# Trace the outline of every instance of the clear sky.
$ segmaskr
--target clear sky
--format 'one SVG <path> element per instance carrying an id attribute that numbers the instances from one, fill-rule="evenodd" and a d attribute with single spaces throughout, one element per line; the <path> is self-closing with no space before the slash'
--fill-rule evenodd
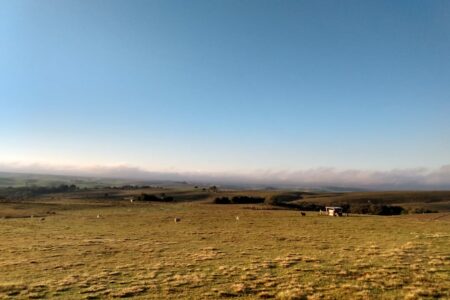
<path id="1" fill-rule="evenodd" d="M 300 170 L 324 167 L 343 169 L 385 170 L 417 168 L 437 168 L 450 163 L 450 1 L 278 1 L 274 0 L 208 1 L 113 1 L 47 1 L 0 0 L 0 162 L 45 163 L 56 165 L 109 165 L 122 164 L 155 171 L 246 172 L 254 170 Z"/>

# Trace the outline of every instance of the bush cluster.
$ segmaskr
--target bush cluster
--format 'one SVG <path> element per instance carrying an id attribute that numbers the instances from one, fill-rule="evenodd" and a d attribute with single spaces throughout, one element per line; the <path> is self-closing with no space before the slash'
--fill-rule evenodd
<path id="1" fill-rule="evenodd" d="M 18 187 L 14 188 L 12 187 L 1 189 L 0 193 L 3 198 L 16 199 L 32 197 L 41 195 L 54 193 L 73 192 L 80 189 L 75 185 L 60 184 L 62 185 L 50 186 L 32 186 Z"/>
<path id="2" fill-rule="evenodd" d="M 164 195 L 158 196 L 153 194 L 149 194 L 143 193 L 137 197 L 137 200 L 140 201 L 147 201 L 166 202 L 171 202 L 174 200 L 173 197 Z"/>
<path id="3" fill-rule="evenodd" d="M 235 196 L 230 199 L 229 197 L 219 197 L 215 198 L 214 203 L 219 204 L 252 204 L 263 203 L 265 202 L 265 198 L 261 197 L 241 196 Z"/>
<path id="4" fill-rule="evenodd" d="M 399 206 L 384 205 L 376 204 L 355 204 L 349 205 L 347 204 L 344 210 L 344 212 L 354 213 L 359 214 L 385 215 L 399 215 L 403 213 L 405 213 L 405 209 L 403 207 Z"/>
<path id="5" fill-rule="evenodd" d="M 439 211 L 433 210 L 422 208 L 415 208 L 413 209 L 408 210 L 408 213 L 414 214 L 414 213 L 418 214 L 431 213 L 436 213 Z"/>
<path id="6" fill-rule="evenodd" d="M 293 203 L 281 202 L 275 205 L 286 208 L 299 210 L 306 211 L 314 211 L 325 210 L 325 206 L 313 203 L 302 202 L 300 203 Z"/>

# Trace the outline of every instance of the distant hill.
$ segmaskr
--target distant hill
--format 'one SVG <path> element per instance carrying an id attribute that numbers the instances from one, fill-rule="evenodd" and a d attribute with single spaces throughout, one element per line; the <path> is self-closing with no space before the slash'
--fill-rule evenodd
<path id="1" fill-rule="evenodd" d="M 200 183 L 181 181 L 155 181 L 109 178 L 33 174 L 0 172 L 0 198 L 9 199 L 18 199 L 34 197 L 40 195 L 64 192 L 68 196 L 79 197 L 88 199 L 120 199 L 131 196 L 138 196 L 144 193 L 160 197 L 162 193 L 176 201 L 210 201 L 222 197 L 257 197 L 264 198 L 266 204 L 287 208 L 305 210 L 318 210 L 327 206 L 340 206 L 350 208 L 354 211 L 358 209 L 375 208 L 383 206 L 397 206 L 408 212 L 450 212 L 450 191 L 385 191 L 381 192 L 361 191 L 357 189 L 337 187 L 332 186 L 307 188 L 248 185 L 217 184 L 217 190 L 210 189 L 212 185 L 205 182 Z"/>
<path id="2" fill-rule="evenodd" d="M 0 172 L 0 188 L 13 187 L 40 186 L 56 186 L 64 184 L 69 185 L 73 184 L 81 188 L 107 187 L 129 185 L 158 185 L 171 187 L 172 186 L 182 186 L 188 184 L 184 182 L 170 181 L 151 181 L 113 178 L 92 177 L 74 176 L 58 175 L 40 174 L 20 173 Z"/>
<path id="3" fill-rule="evenodd" d="M 77 176 L 27 173 L 0 172 L 0 188 L 11 187 L 40 186 L 56 186 L 64 184 L 69 185 L 73 184 L 81 188 L 107 187 L 129 185 L 157 185 L 165 187 L 174 187 L 190 185 L 199 185 L 201 186 L 216 185 L 226 189 L 241 190 L 259 190 L 263 189 L 270 190 L 288 189 L 290 190 L 294 189 L 309 192 L 342 192 L 365 191 L 362 189 L 347 187 L 326 186 L 324 187 L 301 187 L 290 184 L 275 184 L 271 187 L 264 184 L 244 183 L 246 182 L 236 183 L 225 182 L 223 183 L 214 180 L 210 182 L 206 181 L 194 181 L 190 182 L 178 180 L 148 180 L 140 179 L 118 178 L 97 177 Z"/>

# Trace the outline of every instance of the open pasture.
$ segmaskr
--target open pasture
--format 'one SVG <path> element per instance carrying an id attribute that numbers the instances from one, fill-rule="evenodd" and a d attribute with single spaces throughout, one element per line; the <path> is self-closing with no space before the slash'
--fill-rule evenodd
<path id="1" fill-rule="evenodd" d="M 450 217 L 444 214 L 410 215 L 390 217 L 371 216 L 325 217 L 309 211 L 303 218 L 298 211 L 280 210 L 253 210 L 244 205 L 217 205 L 195 202 L 171 203 L 129 203 L 121 202 L 116 205 L 83 204 L 71 201 L 65 208 L 43 217 L 0 219 L 0 299 L 20 298 L 81 299 L 135 297 L 145 299 L 177 298 L 206 299 L 237 297 L 245 299 L 262 298 L 293 299 L 326 299 L 429 298 L 450 296 Z M 16 207 L 7 207 L 2 203 L 0 209 L 21 210 Z M 180 218 L 180 222 L 174 222 L 175 217 Z"/>

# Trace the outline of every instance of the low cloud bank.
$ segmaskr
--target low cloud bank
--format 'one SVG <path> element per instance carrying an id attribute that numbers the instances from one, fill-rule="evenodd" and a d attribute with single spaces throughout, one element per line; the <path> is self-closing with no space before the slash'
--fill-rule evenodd
<path id="1" fill-rule="evenodd" d="M 312 188 L 333 186 L 334 187 L 348 187 L 378 190 L 385 189 L 397 190 L 408 189 L 432 190 L 443 189 L 450 189 L 450 164 L 436 169 L 419 168 L 411 169 L 396 169 L 384 171 L 357 170 L 353 169 L 343 170 L 332 168 L 319 168 L 295 171 L 283 171 L 263 170 L 241 173 L 175 172 L 157 172 L 149 171 L 136 167 L 126 165 L 110 166 L 86 166 L 82 167 L 70 166 L 55 166 L 44 164 L 28 164 L 16 162 L 17 163 L 0 163 L 0 171 L 7 172 L 35 173 L 46 174 L 116 178 L 156 181 L 184 181 L 220 184 L 286 186 Z"/>

